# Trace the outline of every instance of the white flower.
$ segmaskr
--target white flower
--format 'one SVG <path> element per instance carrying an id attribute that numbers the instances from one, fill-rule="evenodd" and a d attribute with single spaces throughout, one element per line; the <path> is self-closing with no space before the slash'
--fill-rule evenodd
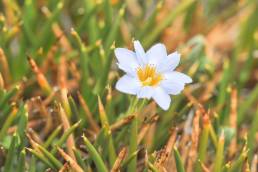
<path id="1" fill-rule="evenodd" d="M 137 95 L 138 98 L 146 98 L 148 99 L 153 98 L 160 107 L 165 110 L 169 108 L 171 101 L 169 94 L 173 95 L 177 95 L 183 90 L 186 83 L 191 83 L 192 79 L 188 76 L 182 73 L 173 70 L 179 65 L 180 58 L 180 54 L 176 52 L 171 54 L 167 55 L 166 48 L 163 44 L 160 43 L 153 46 L 146 52 L 144 50 L 142 46 L 139 41 L 134 41 L 134 46 L 135 52 L 129 50 L 124 48 L 115 48 L 115 55 L 118 61 L 118 67 L 126 73 L 122 78 L 120 78 L 116 84 L 116 89 L 122 92 L 134 95 Z"/>

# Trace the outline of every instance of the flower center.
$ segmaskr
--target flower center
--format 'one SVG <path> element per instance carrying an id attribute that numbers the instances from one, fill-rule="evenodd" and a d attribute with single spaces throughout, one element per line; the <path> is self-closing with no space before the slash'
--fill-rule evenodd
<path id="1" fill-rule="evenodd" d="M 149 65 L 144 66 L 146 67 L 140 68 L 140 66 L 137 70 L 137 75 L 142 84 L 142 86 L 154 86 L 158 85 L 161 80 L 163 79 L 162 75 L 156 72 L 156 70 L 155 66 Z"/>

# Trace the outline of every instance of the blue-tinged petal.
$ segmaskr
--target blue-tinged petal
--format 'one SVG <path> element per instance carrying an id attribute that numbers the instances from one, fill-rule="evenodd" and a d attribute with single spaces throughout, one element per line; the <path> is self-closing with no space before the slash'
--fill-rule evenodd
<path id="1" fill-rule="evenodd" d="M 170 106 L 171 100 L 170 96 L 160 87 L 156 87 L 154 90 L 153 94 L 152 96 L 156 103 L 164 110 L 168 110 L 169 106 Z"/>
<path id="2" fill-rule="evenodd" d="M 187 75 L 180 72 L 174 71 L 173 72 L 169 72 L 163 73 L 163 75 L 165 79 L 173 81 L 179 83 L 191 83 L 192 81 L 192 79 Z"/>
<path id="3" fill-rule="evenodd" d="M 116 84 L 116 89 L 124 93 L 126 93 L 136 95 L 139 90 L 141 86 L 140 83 L 137 78 L 133 77 L 129 75 L 125 75 L 119 79 Z"/>
<path id="4" fill-rule="evenodd" d="M 177 52 L 176 52 L 169 54 L 166 59 L 165 57 L 157 66 L 157 71 L 161 73 L 166 72 L 173 71 L 178 65 L 180 61 L 180 54 Z"/>
<path id="5" fill-rule="evenodd" d="M 117 64 L 119 68 L 120 69 L 124 71 L 125 72 L 127 72 L 125 73 L 131 76 L 136 77 L 137 73 L 135 72 L 138 71 L 134 68 L 131 68 L 126 65 L 117 63 Z"/>
<path id="6" fill-rule="evenodd" d="M 140 42 L 137 40 L 138 41 L 134 41 L 134 48 L 136 53 L 137 59 L 140 65 L 148 64 L 146 63 L 148 62 L 147 59 L 146 54 Z"/>
<path id="7" fill-rule="evenodd" d="M 167 58 L 166 46 L 165 48 L 164 44 L 159 43 L 153 46 L 147 51 L 146 56 L 147 54 L 148 63 L 151 64 L 156 65 L 160 63 Z"/>
<path id="8" fill-rule="evenodd" d="M 185 84 L 183 83 L 177 82 L 172 80 L 168 80 L 164 79 L 165 80 L 161 81 L 160 86 L 161 87 L 169 94 L 173 95 L 177 95 L 181 93 L 180 92 L 184 89 Z"/>
<path id="9" fill-rule="evenodd" d="M 114 52 L 115 52 L 115 55 L 118 61 L 118 66 L 119 68 L 127 73 L 131 74 L 131 75 L 135 74 L 136 70 L 139 66 L 138 62 L 136 58 L 136 54 L 133 52 L 127 49 L 123 48 L 116 48 Z"/>
<path id="10" fill-rule="evenodd" d="M 137 95 L 138 98 L 145 98 L 150 99 L 153 93 L 153 88 L 149 86 L 146 86 L 142 87 L 138 90 Z"/>

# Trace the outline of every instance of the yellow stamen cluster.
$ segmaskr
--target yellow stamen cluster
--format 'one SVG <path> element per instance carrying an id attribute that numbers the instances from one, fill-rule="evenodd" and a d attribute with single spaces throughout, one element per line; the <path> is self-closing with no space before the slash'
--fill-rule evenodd
<path id="1" fill-rule="evenodd" d="M 146 66 L 142 68 L 138 68 L 137 71 L 137 75 L 142 84 L 142 86 L 157 86 L 162 79 L 163 79 L 162 75 L 156 72 L 156 70 L 155 66 L 150 65 L 146 65 Z"/>

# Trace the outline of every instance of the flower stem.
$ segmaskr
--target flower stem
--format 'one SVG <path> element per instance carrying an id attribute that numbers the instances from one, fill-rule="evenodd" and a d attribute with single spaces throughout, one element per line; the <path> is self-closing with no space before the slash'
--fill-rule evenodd
<path id="1" fill-rule="evenodd" d="M 137 97 L 132 97 L 130 101 L 130 105 L 126 113 L 126 116 L 131 115 L 134 111 L 138 102 L 138 101 Z"/>
<path id="2" fill-rule="evenodd" d="M 136 150 L 137 152 L 137 142 L 138 126 L 138 121 L 137 117 L 135 118 L 134 118 L 131 124 L 130 131 L 130 136 L 129 151 L 129 155 L 133 154 Z M 134 172 L 136 171 L 137 163 L 137 156 L 135 156 L 128 165 L 127 171 Z"/>
<path id="3" fill-rule="evenodd" d="M 139 102 L 137 98 L 134 98 L 131 102 L 130 106 L 128 110 L 129 113 L 127 114 L 136 113 L 135 116 L 135 117 L 132 122 L 130 128 L 130 136 L 129 151 L 129 155 L 130 155 L 134 154 L 137 150 L 137 145 L 138 127 L 138 116 L 137 112 L 138 112 L 142 109 L 146 102 L 145 98 L 143 101 Z M 138 171 L 137 170 L 137 156 L 135 156 L 130 162 L 128 165 L 127 171 L 134 172 Z"/>
<path id="4" fill-rule="evenodd" d="M 137 149 L 137 136 L 138 130 L 137 113 L 131 124 L 130 129 L 129 153 L 129 156 L 133 154 Z M 131 114 L 136 111 L 136 107 L 138 103 L 138 101 L 137 97 L 133 97 L 130 102 L 130 105 L 127 111 L 126 116 Z M 127 170 L 128 171 L 136 171 L 137 157 L 136 155 L 135 158 L 134 156 L 128 165 Z"/>

